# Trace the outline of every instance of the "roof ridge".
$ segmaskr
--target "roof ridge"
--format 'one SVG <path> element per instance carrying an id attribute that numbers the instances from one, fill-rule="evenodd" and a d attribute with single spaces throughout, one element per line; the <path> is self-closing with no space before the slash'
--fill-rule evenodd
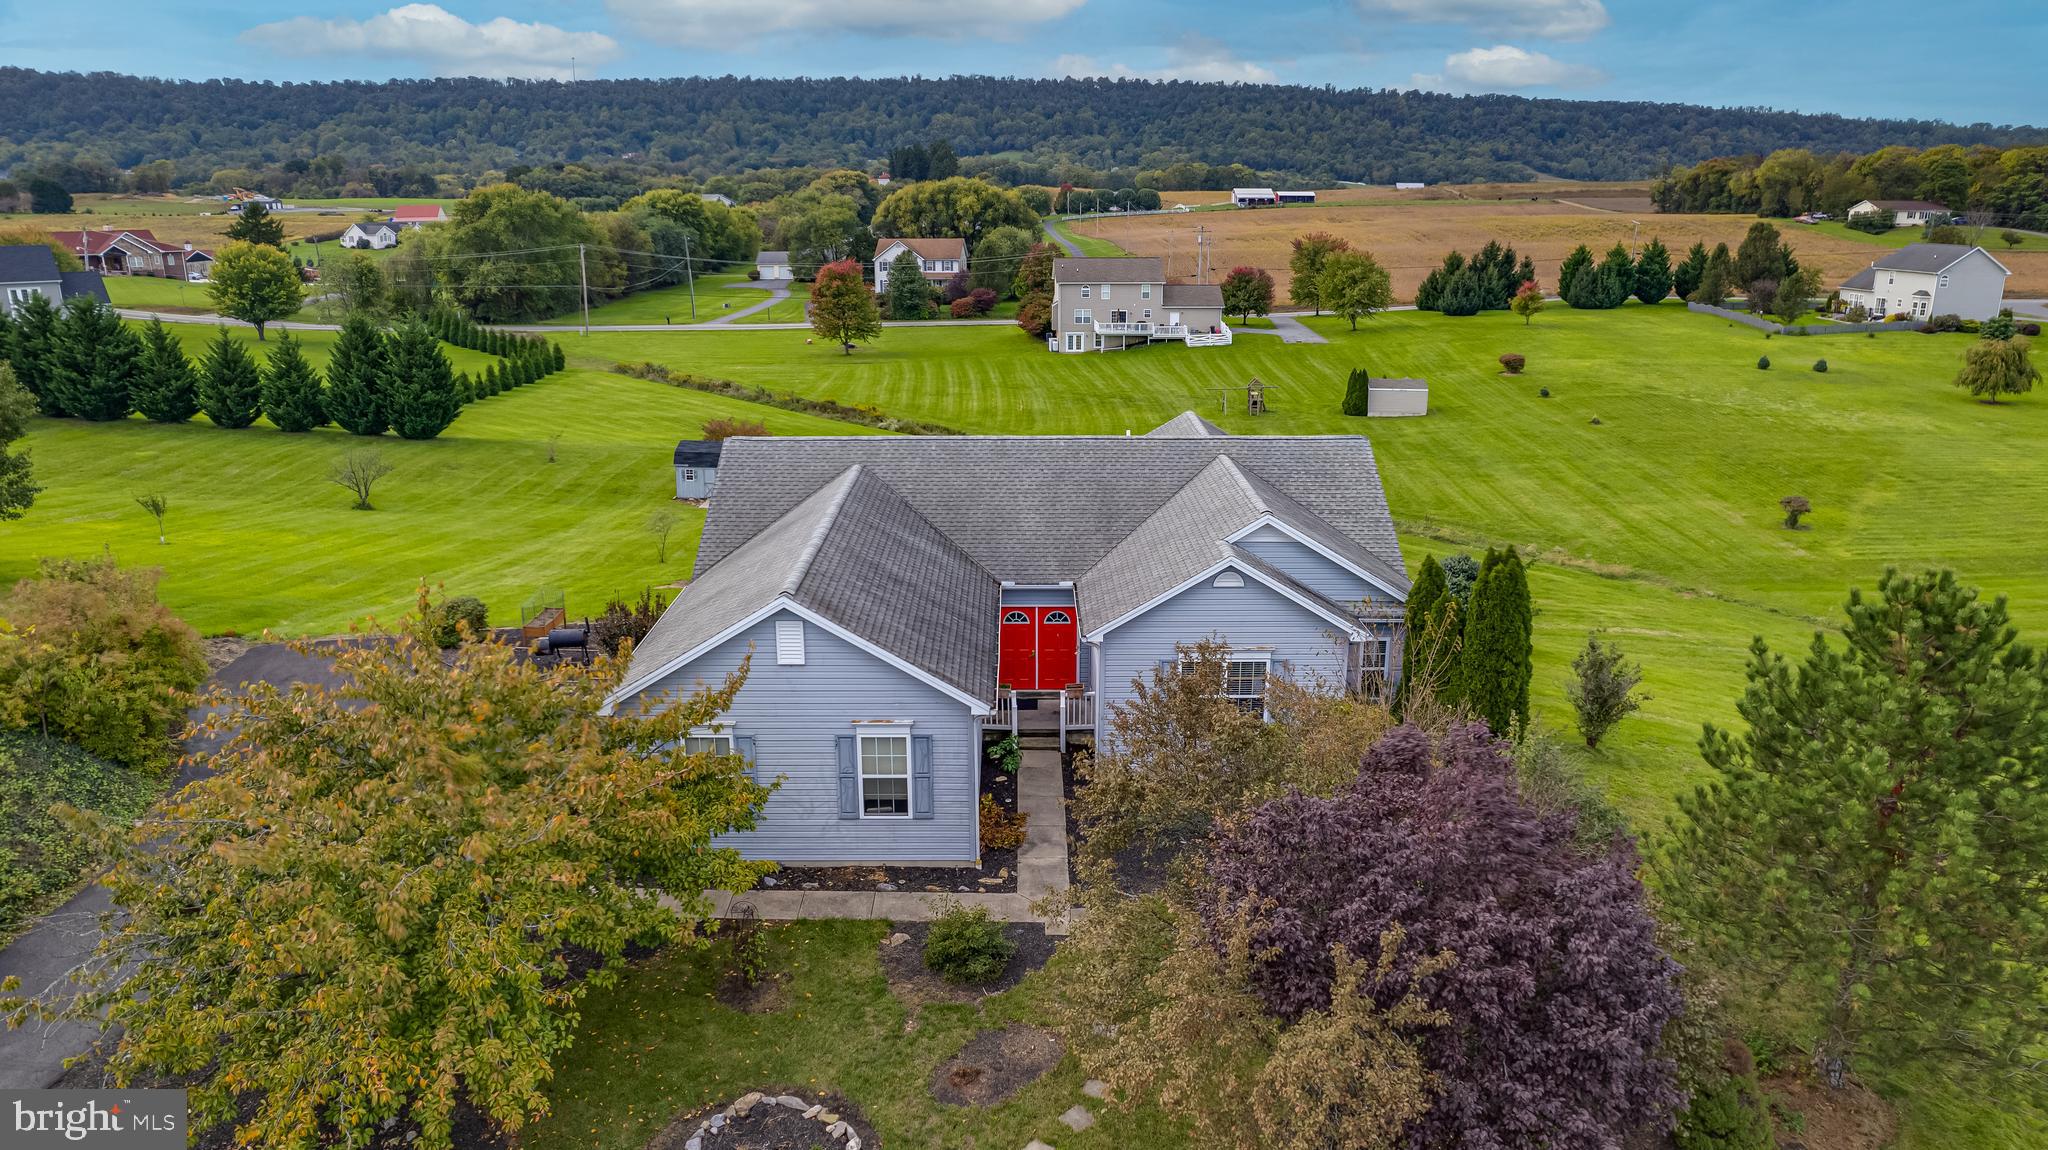
<path id="1" fill-rule="evenodd" d="M 813 562 L 821 549 L 855 484 L 864 471 L 864 464 L 854 463 L 832 480 L 838 487 L 804 544 L 779 592 L 793 599 L 797 596 Z"/>

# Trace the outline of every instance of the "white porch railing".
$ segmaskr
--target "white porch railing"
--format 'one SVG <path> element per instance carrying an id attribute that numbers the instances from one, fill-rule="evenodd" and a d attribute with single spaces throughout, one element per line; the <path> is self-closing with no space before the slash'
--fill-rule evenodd
<path id="1" fill-rule="evenodd" d="M 1016 693 L 1012 690 L 999 690 L 995 695 L 993 712 L 981 719 L 983 727 L 1006 729 L 1014 736 L 1018 731 L 1018 724 L 1016 702 Z"/>
<path id="2" fill-rule="evenodd" d="M 1153 333 L 1154 338 L 1171 339 L 1184 339 L 1188 334 L 1188 326 L 1184 324 L 1159 324 L 1154 326 Z"/>
<path id="3" fill-rule="evenodd" d="M 1192 347 L 1217 346 L 1229 346 L 1233 340 L 1233 334 L 1228 324 L 1219 324 L 1219 331 L 1213 333 L 1203 332 L 1199 333 L 1191 332 L 1185 336 L 1186 345 Z"/>
<path id="4" fill-rule="evenodd" d="M 1096 696 L 1094 692 L 1069 690 L 1060 695 L 1060 733 L 1063 748 L 1069 732 L 1077 730 L 1093 730 L 1095 726 L 1095 710 Z"/>
<path id="5" fill-rule="evenodd" d="M 1154 330 L 1154 326 L 1151 322 L 1137 321 L 1112 322 L 1108 321 L 1096 321 L 1093 326 L 1096 334 L 1109 335 L 1143 335 L 1150 336 Z"/>

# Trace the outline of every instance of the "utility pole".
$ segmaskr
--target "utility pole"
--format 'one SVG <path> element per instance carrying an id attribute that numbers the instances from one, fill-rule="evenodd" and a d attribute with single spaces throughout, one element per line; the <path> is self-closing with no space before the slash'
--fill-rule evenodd
<path id="1" fill-rule="evenodd" d="M 685 261 L 686 281 L 689 286 L 690 312 L 693 323 L 697 317 L 694 289 L 693 263 L 691 259 L 690 248 L 690 232 L 684 231 L 683 238 L 685 249 Z"/>
<path id="2" fill-rule="evenodd" d="M 579 275 L 582 317 L 582 334 L 587 337 L 589 333 L 589 298 L 587 276 L 586 245 L 579 243 Z"/>
<path id="3" fill-rule="evenodd" d="M 1195 229 L 1197 249 L 1197 283 L 1206 283 L 1208 260 L 1206 225 L 1200 225 Z"/>

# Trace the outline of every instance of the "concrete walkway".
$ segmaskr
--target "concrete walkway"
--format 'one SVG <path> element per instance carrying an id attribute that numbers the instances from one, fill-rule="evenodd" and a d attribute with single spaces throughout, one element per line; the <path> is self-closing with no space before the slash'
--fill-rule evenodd
<path id="1" fill-rule="evenodd" d="M 1232 327 L 1233 336 L 1252 335 L 1277 335 L 1285 344 L 1326 344 L 1328 339 L 1301 323 L 1296 316 L 1289 314 L 1273 314 L 1268 316 L 1274 326 L 1270 328 Z"/>
<path id="2" fill-rule="evenodd" d="M 727 892 L 712 892 L 713 914 L 723 918 L 746 908 L 762 919 L 886 919 L 896 921 L 930 921 L 934 903 L 945 900 L 987 908 L 992 918 L 1012 922 L 1044 923 L 1049 933 L 1064 935 L 1067 929 L 1064 919 L 1046 919 L 1033 912 L 1032 903 L 1068 886 L 1068 851 L 1060 753 L 1055 746 L 1025 748 L 1018 774 L 1018 809 L 1028 817 L 1025 842 L 1018 853 L 1018 890 L 1013 893 L 940 894 L 899 891 L 804 891 L 781 889 L 757 890 L 735 896 Z"/>

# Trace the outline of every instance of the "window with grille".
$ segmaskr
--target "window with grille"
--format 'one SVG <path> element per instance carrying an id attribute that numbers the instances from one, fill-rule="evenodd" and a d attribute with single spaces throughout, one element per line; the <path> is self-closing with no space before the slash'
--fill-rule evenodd
<path id="1" fill-rule="evenodd" d="M 1223 694 L 1243 711 L 1263 714 L 1265 707 L 1266 683 L 1269 666 L 1265 660 L 1232 660 L 1226 662 Z"/>
<path id="2" fill-rule="evenodd" d="M 910 740 L 907 734 L 863 735 L 859 738 L 859 767 L 861 790 L 861 810 L 864 817 L 908 816 L 910 812 Z"/>

